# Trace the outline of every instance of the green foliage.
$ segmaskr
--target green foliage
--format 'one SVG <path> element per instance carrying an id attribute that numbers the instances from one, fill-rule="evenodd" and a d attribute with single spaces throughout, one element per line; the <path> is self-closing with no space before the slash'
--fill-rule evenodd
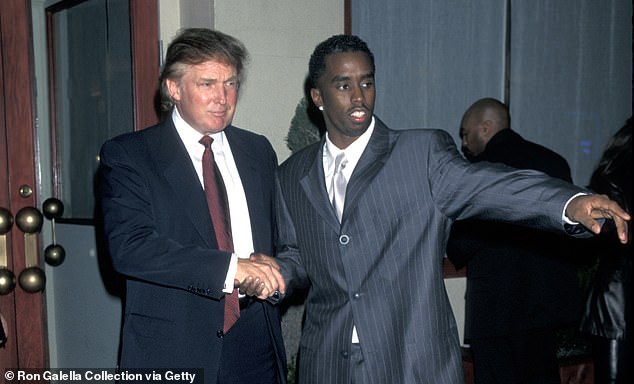
<path id="1" fill-rule="evenodd" d="M 308 103 L 305 97 L 302 97 L 297 105 L 286 139 L 287 147 L 294 153 L 308 145 L 312 144 L 320 139 L 320 128 L 315 122 L 315 117 L 311 117 L 311 109 L 312 105 Z"/>

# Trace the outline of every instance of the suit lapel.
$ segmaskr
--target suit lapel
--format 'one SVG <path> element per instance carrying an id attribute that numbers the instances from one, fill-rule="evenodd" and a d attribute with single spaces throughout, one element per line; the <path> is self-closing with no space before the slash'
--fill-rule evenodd
<path id="1" fill-rule="evenodd" d="M 159 148 L 154 153 L 158 169 L 164 169 L 164 177 L 171 186 L 177 197 L 176 201 L 180 201 L 180 206 L 173 208 L 188 215 L 204 242 L 211 247 L 217 247 L 214 243 L 214 233 L 206 201 L 204 192 L 190 158 L 170 118 L 161 124 L 161 131 L 156 148 Z"/>
<path id="2" fill-rule="evenodd" d="M 375 128 L 368 144 L 355 168 L 347 187 L 342 223 L 359 202 L 363 193 L 371 183 L 376 175 L 383 167 L 388 158 L 395 141 L 396 137 L 379 119 L 375 117 Z M 323 138 L 311 153 L 306 155 L 308 159 L 312 159 L 312 163 L 308 163 L 305 175 L 299 181 L 310 202 L 326 223 L 332 227 L 335 231 L 339 231 L 341 226 L 337 219 L 336 214 L 329 200 L 324 178 L 323 159 L 323 148 L 325 139 Z"/>
<path id="3" fill-rule="evenodd" d="M 383 167 L 389 156 L 396 137 L 379 119 L 375 117 L 375 127 L 369 142 L 352 174 L 346 190 L 346 196 L 343 215 L 343 220 L 345 223 L 346 218 L 355 208 L 361 198 L 363 193 L 371 183 L 376 175 Z"/>
<path id="4" fill-rule="evenodd" d="M 314 150 L 306 156 L 308 160 L 312 159 L 312 162 L 307 164 L 306 173 L 299 180 L 300 184 L 312 205 L 325 222 L 332 227 L 335 231 L 339 231 L 340 225 L 335 212 L 329 200 L 325 183 L 325 179 L 323 165 L 323 148 L 325 139 L 323 137 L 318 146 L 313 146 Z"/>
<path id="5" fill-rule="evenodd" d="M 225 133 L 230 146 L 233 157 L 236 164 L 245 193 L 247 201 L 254 201 L 259 195 L 260 186 L 258 181 L 259 179 L 259 172 L 255 165 L 257 164 L 257 160 L 252 157 L 249 151 L 257 150 L 251 146 L 246 150 L 247 147 L 236 133 L 231 126 L 225 129 Z"/>

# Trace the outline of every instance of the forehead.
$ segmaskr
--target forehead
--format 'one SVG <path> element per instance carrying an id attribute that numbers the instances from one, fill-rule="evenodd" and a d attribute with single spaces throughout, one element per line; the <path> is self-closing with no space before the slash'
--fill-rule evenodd
<path id="1" fill-rule="evenodd" d="M 466 129 L 470 129 L 476 126 L 477 124 L 477 120 L 473 113 L 469 113 L 462 119 L 461 126 Z"/>
<path id="2" fill-rule="evenodd" d="M 325 65 L 325 75 L 330 75 L 330 76 L 348 73 L 361 73 L 364 75 L 369 75 L 373 76 L 371 63 L 370 59 L 366 53 L 359 51 L 353 52 L 340 52 L 327 55 L 324 61 Z"/>
<path id="3" fill-rule="evenodd" d="M 196 77 L 202 77 L 215 79 L 226 78 L 230 77 L 237 76 L 237 69 L 233 65 L 225 63 L 215 60 L 209 60 L 204 62 L 197 64 L 186 65 L 186 72 L 190 73 Z"/>

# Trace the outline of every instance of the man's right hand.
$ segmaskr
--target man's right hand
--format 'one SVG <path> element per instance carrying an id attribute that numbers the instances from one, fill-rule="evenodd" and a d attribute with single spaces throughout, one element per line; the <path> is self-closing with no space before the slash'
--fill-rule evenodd
<path id="1" fill-rule="evenodd" d="M 272 257 L 261 254 L 252 254 L 250 259 L 238 259 L 235 286 L 239 289 L 240 293 L 260 299 L 264 300 L 281 292 L 285 292 L 285 284 L 282 276 L 279 271 L 279 266 Z"/>

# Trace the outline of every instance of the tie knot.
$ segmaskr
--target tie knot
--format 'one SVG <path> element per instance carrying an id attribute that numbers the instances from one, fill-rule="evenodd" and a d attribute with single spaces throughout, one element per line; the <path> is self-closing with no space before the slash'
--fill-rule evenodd
<path id="1" fill-rule="evenodd" d="M 204 135 L 198 142 L 207 148 L 210 148 L 211 145 L 214 140 L 213 138 L 207 135 Z"/>
<path id="2" fill-rule="evenodd" d="M 347 160 L 344 152 L 340 152 L 335 158 L 334 164 L 335 168 L 335 173 L 338 173 L 342 171 L 345 167 L 347 163 Z"/>

